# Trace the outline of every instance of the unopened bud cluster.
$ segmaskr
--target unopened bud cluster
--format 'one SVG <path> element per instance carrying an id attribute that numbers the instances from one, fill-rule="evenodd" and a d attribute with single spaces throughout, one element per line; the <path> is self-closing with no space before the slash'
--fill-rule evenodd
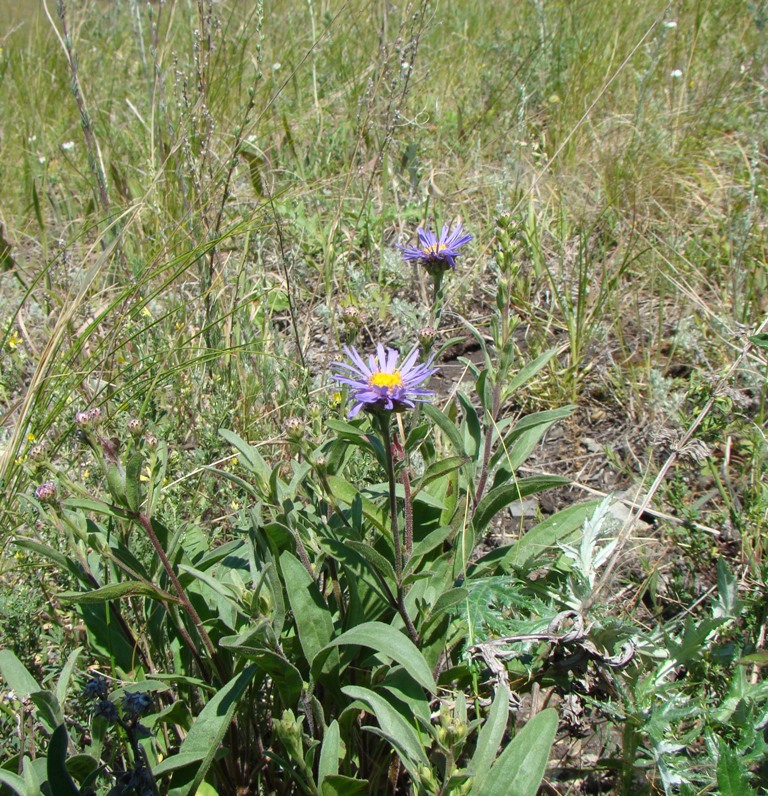
<path id="1" fill-rule="evenodd" d="M 293 760 L 298 762 L 303 760 L 303 733 L 300 719 L 294 715 L 292 710 L 288 709 L 284 710 L 280 720 L 273 719 L 273 726 L 276 733 L 285 747 L 289 755 Z"/>
<path id="2" fill-rule="evenodd" d="M 444 708 L 440 713 L 439 720 L 439 725 L 436 729 L 436 736 L 439 743 L 445 748 L 451 748 L 463 742 L 466 737 L 468 729 L 466 723 L 455 717 Z"/>

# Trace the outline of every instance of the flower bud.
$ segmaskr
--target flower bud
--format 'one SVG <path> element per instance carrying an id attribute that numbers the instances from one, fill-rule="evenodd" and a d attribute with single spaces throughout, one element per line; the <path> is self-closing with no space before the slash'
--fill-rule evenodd
<path id="1" fill-rule="evenodd" d="M 451 746 L 461 743 L 467 735 L 467 725 L 463 722 L 456 718 L 452 718 L 447 725 L 448 743 Z"/>
<path id="2" fill-rule="evenodd" d="M 56 502 L 57 496 L 57 486 L 55 482 L 51 481 L 46 481 L 38 486 L 35 490 L 34 495 L 36 499 L 42 503 L 48 503 L 48 504 Z"/>
<path id="3" fill-rule="evenodd" d="M 131 418 L 126 422 L 126 427 L 128 431 L 132 437 L 137 438 L 141 436 L 144 430 L 144 424 L 141 419 L 135 418 Z"/>
<path id="4" fill-rule="evenodd" d="M 151 450 L 156 450 L 159 444 L 159 440 L 154 434 L 148 433 L 145 438 L 145 443 L 147 447 Z"/>
<path id="5" fill-rule="evenodd" d="M 290 709 L 284 709 L 281 720 L 273 719 L 273 726 L 276 733 L 285 747 L 290 757 L 295 761 L 299 761 L 303 760 L 303 734 L 301 724 L 301 720 L 296 717 Z"/>
<path id="6" fill-rule="evenodd" d="M 78 426 L 82 429 L 89 429 L 92 425 L 91 419 L 90 417 L 90 413 L 86 411 L 87 412 L 77 412 L 75 415 L 75 421 Z"/>
<path id="7" fill-rule="evenodd" d="M 425 326 L 419 330 L 418 334 L 419 342 L 422 348 L 427 352 L 430 350 L 437 336 L 437 332 L 435 328 L 431 326 Z"/>
<path id="8" fill-rule="evenodd" d="M 341 313 L 341 320 L 344 326 L 350 329 L 356 329 L 360 327 L 362 321 L 360 312 L 355 306 L 347 306 L 342 308 Z"/>
<path id="9" fill-rule="evenodd" d="M 284 428 L 286 435 L 290 440 L 297 442 L 303 439 L 306 431 L 306 424 L 304 420 L 298 417 L 289 417 L 284 423 Z"/>
<path id="10" fill-rule="evenodd" d="M 423 764 L 419 764 L 417 772 L 418 779 L 425 790 L 429 793 L 440 793 L 440 786 L 436 776 L 431 767 Z"/>
<path id="11" fill-rule="evenodd" d="M 44 443 L 39 443 L 34 445 L 29 449 L 28 453 L 28 457 L 31 461 L 36 462 L 42 460 L 45 456 L 46 451 Z"/>
<path id="12" fill-rule="evenodd" d="M 98 407 L 92 407 L 87 413 L 89 419 L 92 426 L 97 427 L 102 421 L 103 417 L 102 410 Z"/>

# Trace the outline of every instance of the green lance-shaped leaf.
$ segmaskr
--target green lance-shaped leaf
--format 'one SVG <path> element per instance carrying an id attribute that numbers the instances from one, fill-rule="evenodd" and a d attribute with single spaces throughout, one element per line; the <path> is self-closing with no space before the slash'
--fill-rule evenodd
<path id="1" fill-rule="evenodd" d="M 333 720 L 326 729 L 321 748 L 318 765 L 318 788 L 322 791 L 323 783 L 327 776 L 338 775 L 339 769 L 339 760 L 342 755 L 341 748 L 340 731 L 338 721 Z"/>
<path id="2" fill-rule="evenodd" d="M 517 390 L 521 388 L 524 384 L 541 370 L 557 352 L 557 349 L 551 349 L 544 352 L 522 368 L 518 372 L 504 387 L 504 398 L 510 396 Z"/>
<path id="3" fill-rule="evenodd" d="M 52 692 L 41 688 L 35 679 L 12 651 L 7 650 L 0 650 L 0 672 L 10 688 L 21 699 L 29 697 L 36 708 L 36 716 L 44 725 L 48 731 L 53 732 L 57 725 L 63 722 L 63 715 L 59 701 Z"/>
<path id="4" fill-rule="evenodd" d="M 65 602 L 72 602 L 78 604 L 96 604 L 131 596 L 141 596 L 150 597 L 163 602 L 180 602 L 175 597 L 147 582 L 135 581 L 123 581 L 99 588 L 89 592 L 62 592 L 58 598 Z"/>
<path id="5" fill-rule="evenodd" d="M 412 572 L 417 571 L 422 560 L 426 555 L 442 545 L 454 531 L 450 525 L 440 527 L 433 531 L 420 541 L 414 544 L 411 555 L 404 569 L 404 577 L 406 577 Z"/>
<path id="6" fill-rule="evenodd" d="M 263 646 L 263 639 L 259 639 L 262 645 L 248 643 L 247 633 L 244 638 L 235 636 L 224 637 L 220 643 L 223 648 L 228 649 L 251 660 L 262 670 L 268 674 L 277 689 L 285 707 L 291 707 L 297 704 L 302 692 L 303 682 L 299 670 L 283 657 L 277 653 Z"/>
<path id="7" fill-rule="evenodd" d="M 416 682 L 431 693 L 436 693 L 436 685 L 430 668 L 420 651 L 407 636 L 390 625 L 379 622 L 368 622 L 352 628 L 330 642 L 325 649 L 324 653 L 340 645 L 356 645 L 371 648 L 400 664 Z M 319 662 L 326 658 L 324 654 L 317 658 Z"/>
<path id="8" fill-rule="evenodd" d="M 256 666 L 249 666 L 225 685 L 204 707 L 183 742 L 177 754 L 165 759 L 156 766 L 153 773 L 157 777 L 173 772 L 169 796 L 194 796 L 202 783 L 231 722 L 239 700 L 248 685 L 258 670 Z"/>
<path id="9" fill-rule="evenodd" d="M 468 772 L 473 778 L 473 788 L 480 788 L 487 776 L 492 764 L 495 759 L 506 730 L 509 714 L 509 692 L 507 686 L 500 682 L 498 687 L 489 713 L 478 734 L 475 751 L 468 767 Z"/>
<path id="10" fill-rule="evenodd" d="M 88 512 L 124 519 L 130 519 L 131 515 L 119 506 L 113 505 L 103 501 L 83 498 L 78 498 L 72 497 L 63 501 L 63 507 L 71 509 L 77 509 Z"/>
<path id="11" fill-rule="evenodd" d="M 570 405 L 558 409 L 542 411 L 527 415 L 519 420 L 511 430 L 504 435 L 489 463 L 490 470 L 494 470 L 499 463 L 509 472 L 515 472 L 529 456 L 543 435 L 553 424 L 570 416 L 575 407 Z"/>
<path id="12" fill-rule="evenodd" d="M 371 501 L 365 497 L 352 485 L 341 477 L 330 475 L 328 477 L 328 484 L 335 499 L 349 506 L 353 504 L 356 499 L 361 500 L 363 513 L 367 518 L 376 525 L 379 530 L 383 531 L 387 531 L 387 523 L 381 510 Z"/>
<path id="13" fill-rule="evenodd" d="M 262 489 L 265 490 L 269 484 L 271 474 L 271 470 L 257 449 L 233 432 L 226 429 L 219 429 L 219 434 L 228 442 L 239 451 L 243 458 L 243 463 L 249 471 L 258 477 L 261 482 Z"/>
<path id="14" fill-rule="evenodd" d="M 422 404 L 422 410 L 425 415 L 431 419 L 440 429 L 449 441 L 456 454 L 464 457 L 468 457 L 463 438 L 457 426 L 445 413 L 435 406 L 431 404 Z"/>
<path id="15" fill-rule="evenodd" d="M 19 698 L 23 698 L 33 693 L 41 690 L 39 685 L 35 679 L 12 651 L 7 649 L 4 649 L 0 651 L 0 672 L 6 681 L 11 690 L 13 690 Z"/>
<path id="16" fill-rule="evenodd" d="M 454 456 L 432 463 L 427 469 L 415 487 L 412 493 L 414 497 L 422 489 L 429 484 L 440 479 L 450 475 L 462 466 L 469 461 L 468 457 L 460 456 Z"/>
<path id="17" fill-rule="evenodd" d="M 457 397 L 462 408 L 463 416 L 462 428 L 464 436 L 464 444 L 467 456 L 471 459 L 479 458 L 482 448 L 482 438 L 483 434 L 480 419 L 477 412 L 470 399 L 462 392 L 458 390 Z"/>
<path id="18" fill-rule="evenodd" d="M 768 348 L 768 333 L 761 333 L 756 335 L 755 335 L 748 338 L 753 344 L 761 348 Z"/>
<path id="19" fill-rule="evenodd" d="M 33 760 L 25 756 L 22 765 L 22 773 L 25 785 L 25 796 L 38 796 L 43 791 L 41 786 L 47 779 L 47 760 L 43 758 L 37 758 Z M 71 765 L 72 758 L 70 758 L 69 763 Z"/>
<path id="20" fill-rule="evenodd" d="M 41 690 L 30 694 L 30 699 L 36 708 L 36 713 L 37 717 L 49 732 L 53 732 L 56 727 L 64 723 L 64 714 L 60 703 L 53 691 Z"/>
<path id="21" fill-rule="evenodd" d="M 419 764 L 424 765 L 429 764 L 422 744 L 414 727 L 385 697 L 367 688 L 354 686 L 347 686 L 342 689 L 343 693 L 354 699 L 359 700 L 364 703 L 377 720 L 379 727 L 364 727 L 369 731 L 382 736 L 390 743 L 400 757 L 404 765 L 412 776 L 417 775 Z"/>
<path id="22" fill-rule="evenodd" d="M 520 479 L 513 483 L 494 488 L 482 499 L 478 505 L 473 518 L 473 524 L 476 532 L 480 533 L 500 511 L 512 503 L 525 497 L 554 487 L 566 485 L 571 482 L 566 478 L 555 476 L 535 476 L 527 478 Z"/>
<path id="23" fill-rule="evenodd" d="M 54 731 L 49 744 L 47 759 L 48 786 L 52 796 L 79 796 L 79 790 L 69 773 L 66 766 L 66 762 L 68 742 L 68 737 L 65 726 L 61 724 Z"/>
<path id="24" fill-rule="evenodd" d="M 11 789 L 18 796 L 33 796 L 27 790 L 25 780 L 18 775 L 2 769 L 0 769 L 0 784 L 4 785 Z"/>
<path id="25" fill-rule="evenodd" d="M 126 490 L 125 472 L 121 464 L 119 463 L 108 463 L 105 472 L 108 489 L 114 502 L 128 508 Z"/>
<path id="26" fill-rule="evenodd" d="M 505 569 L 507 565 L 521 565 L 529 558 L 553 547 L 557 543 L 582 527 L 585 520 L 592 514 L 599 503 L 598 499 L 570 506 L 540 522 L 514 543 L 497 548 L 477 561 L 472 568 L 472 575 L 476 576 L 489 568 L 498 568 Z"/>
<path id="27" fill-rule="evenodd" d="M 367 796 L 370 792 L 369 784 L 367 780 L 360 780 L 341 775 L 328 775 L 324 780 L 320 790 L 321 796 Z"/>
<path id="28" fill-rule="evenodd" d="M 143 457 L 141 453 L 136 453 L 129 458 L 126 465 L 125 486 L 126 504 L 130 511 L 134 512 L 138 512 L 141 504 L 141 496 L 142 492 L 141 483 L 141 472 L 143 461 Z"/>
<path id="29" fill-rule="evenodd" d="M 546 709 L 532 718 L 515 737 L 496 760 L 479 786 L 473 786 L 473 796 L 535 796 L 541 783 L 557 729 L 558 719 L 555 709 Z"/>
<path id="30" fill-rule="evenodd" d="M 311 665 L 318 653 L 330 642 L 333 632 L 333 624 L 330 612 L 322 597 L 316 584 L 300 561 L 286 550 L 280 557 L 280 565 L 289 601 L 296 625 L 300 643 L 307 661 Z M 338 654 L 330 665 L 338 666 Z"/>
<path id="31" fill-rule="evenodd" d="M 393 587 L 396 580 L 396 575 L 393 566 L 390 561 L 369 544 L 362 542 L 348 541 L 347 544 L 350 548 L 359 554 L 374 571 L 378 573 L 381 578 Z"/>

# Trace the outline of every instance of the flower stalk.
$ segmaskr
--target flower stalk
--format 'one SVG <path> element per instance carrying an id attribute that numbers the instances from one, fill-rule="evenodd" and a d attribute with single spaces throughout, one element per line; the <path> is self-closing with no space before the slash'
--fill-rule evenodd
<path id="1" fill-rule="evenodd" d="M 396 580 L 396 607 L 405 625 L 407 633 L 414 644 L 419 645 L 420 641 L 418 633 L 405 605 L 405 597 L 406 591 L 403 585 L 403 541 L 400 536 L 397 512 L 396 479 L 390 424 L 390 413 L 381 412 L 376 414 L 384 446 L 386 467 L 389 489 L 389 506 L 393 539 L 394 555 L 394 565 Z"/>

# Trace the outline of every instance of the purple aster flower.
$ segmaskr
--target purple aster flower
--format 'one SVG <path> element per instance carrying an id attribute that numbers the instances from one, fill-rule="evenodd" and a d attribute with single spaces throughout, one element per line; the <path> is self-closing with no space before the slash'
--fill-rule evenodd
<path id="1" fill-rule="evenodd" d="M 342 347 L 353 364 L 337 362 L 332 364 L 343 371 L 331 374 L 335 380 L 351 388 L 350 400 L 356 402 L 347 416 L 352 419 L 362 408 L 371 411 L 401 411 L 407 408 L 414 408 L 416 402 L 424 401 L 435 394 L 431 391 L 419 388 L 422 383 L 438 369 L 432 367 L 433 356 L 424 363 L 418 363 L 419 349 L 415 346 L 398 367 L 399 352 L 378 343 L 376 355 L 370 354 L 367 365 L 354 347 Z"/>
<path id="2" fill-rule="evenodd" d="M 417 230 L 419 242 L 419 246 L 396 246 L 402 251 L 404 260 L 421 262 L 426 267 L 437 267 L 445 269 L 450 266 L 455 269 L 455 259 L 460 253 L 458 249 L 470 241 L 473 236 L 466 234 L 462 234 L 462 225 L 460 221 L 454 231 L 450 233 L 448 225 L 443 226 L 439 239 L 428 227 L 425 231 L 421 226 Z"/>

